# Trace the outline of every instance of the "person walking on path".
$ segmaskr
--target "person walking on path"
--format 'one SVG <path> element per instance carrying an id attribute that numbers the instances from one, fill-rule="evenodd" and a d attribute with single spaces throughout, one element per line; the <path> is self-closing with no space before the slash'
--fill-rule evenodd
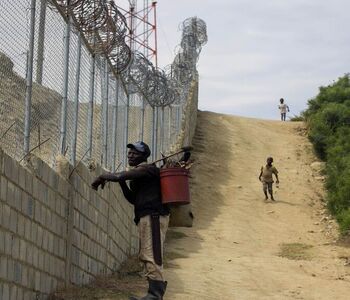
<path id="1" fill-rule="evenodd" d="M 263 191 L 265 195 L 265 200 L 267 200 L 268 198 L 267 190 L 269 193 L 272 201 L 276 201 L 275 200 L 273 196 L 273 187 L 272 189 L 273 183 L 273 178 L 272 174 L 274 174 L 276 178 L 276 184 L 279 184 L 278 172 L 276 168 L 272 165 L 273 161 L 273 157 L 268 157 L 267 159 L 267 163 L 266 165 L 261 167 L 261 171 L 259 177 L 259 179 L 262 183 L 263 187 Z"/>
<path id="2" fill-rule="evenodd" d="M 166 233 L 169 221 L 169 207 L 161 203 L 160 178 L 160 171 L 155 164 L 147 164 L 147 159 L 151 153 L 148 145 L 141 141 L 133 144 L 128 144 L 128 165 L 133 168 L 123 172 L 104 174 L 97 177 L 91 185 L 93 189 L 97 190 L 100 185 L 102 189 L 107 181 L 118 182 L 126 199 L 134 206 L 135 222 L 138 227 L 140 247 L 139 254 L 139 258 L 143 266 L 149 285 L 148 291 L 147 295 L 141 298 L 130 297 L 130 299 L 137 300 L 162 300 L 166 289 L 167 283 L 164 279 L 163 272 L 163 247 Z M 126 180 L 130 181 L 130 187 L 126 184 Z"/>
<path id="3" fill-rule="evenodd" d="M 284 104 L 284 100 L 282 97 L 280 100 L 280 105 L 278 107 L 280 111 L 281 115 L 281 121 L 285 121 L 286 119 L 286 113 L 290 111 L 288 106 L 285 102 Z"/>

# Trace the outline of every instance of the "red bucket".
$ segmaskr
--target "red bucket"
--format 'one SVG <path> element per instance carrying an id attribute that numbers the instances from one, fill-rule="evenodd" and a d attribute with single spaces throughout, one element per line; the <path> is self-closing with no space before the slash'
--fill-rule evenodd
<path id="1" fill-rule="evenodd" d="M 189 170 L 182 168 L 165 168 L 160 170 L 161 193 L 162 199 L 162 203 L 165 204 L 182 205 L 190 203 L 189 180 Z"/>

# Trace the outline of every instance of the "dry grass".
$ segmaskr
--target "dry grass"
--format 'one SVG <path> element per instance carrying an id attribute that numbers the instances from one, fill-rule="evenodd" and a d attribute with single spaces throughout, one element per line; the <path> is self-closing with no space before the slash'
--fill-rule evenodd
<path id="1" fill-rule="evenodd" d="M 136 295 L 140 296 L 147 290 L 147 283 L 145 279 L 140 276 L 141 268 L 136 255 L 128 259 L 115 274 L 107 276 L 99 276 L 92 282 L 88 285 L 82 287 L 74 286 L 73 285 L 55 292 L 50 295 L 49 300 L 91 300 L 103 299 L 104 300 L 118 300 L 129 299 L 129 295 Z"/>
<path id="2" fill-rule="evenodd" d="M 280 245 L 280 251 L 278 255 L 292 260 L 311 260 L 312 257 L 310 251 L 309 251 L 313 246 L 300 243 L 284 243 Z"/>

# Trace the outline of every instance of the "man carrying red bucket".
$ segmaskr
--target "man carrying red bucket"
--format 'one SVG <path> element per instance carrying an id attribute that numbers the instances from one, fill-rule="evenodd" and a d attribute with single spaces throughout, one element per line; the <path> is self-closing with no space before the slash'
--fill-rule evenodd
<path id="1" fill-rule="evenodd" d="M 111 174 L 102 174 L 95 179 L 92 184 L 92 188 L 97 190 L 99 186 L 104 187 L 105 183 L 110 181 L 119 183 L 125 197 L 134 207 L 135 218 L 134 220 L 138 227 L 139 232 L 140 246 L 139 259 L 143 264 L 149 284 L 148 292 L 146 296 L 138 300 L 155 300 L 162 299 L 165 292 L 167 283 L 164 279 L 163 274 L 163 246 L 169 221 L 169 209 L 168 205 L 164 205 L 161 200 L 160 173 L 159 168 L 154 164 L 147 164 L 147 159 L 151 153 L 148 145 L 141 141 L 133 144 L 128 144 L 128 162 L 129 166 L 134 167 L 130 170 Z M 126 185 L 126 180 L 130 180 L 130 188 Z M 131 297 L 130 299 L 136 300 L 139 298 Z"/>

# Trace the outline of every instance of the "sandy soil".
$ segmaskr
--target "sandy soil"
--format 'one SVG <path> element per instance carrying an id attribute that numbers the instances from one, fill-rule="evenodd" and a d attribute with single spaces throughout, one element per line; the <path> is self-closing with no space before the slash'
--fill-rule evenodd
<path id="1" fill-rule="evenodd" d="M 170 231 L 166 251 L 167 260 L 166 269 L 166 276 L 169 283 L 165 299 L 173 300 L 182 299 L 349 299 L 350 283 L 349 248 L 337 241 L 336 224 L 326 213 L 323 200 L 322 176 L 312 169 L 310 164 L 316 160 L 312 153 L 311 146 L 305 136 L 301 123 L 272 121 L 266 121 L 204 112 L 200 112 L 194 144 L 196 164 L 193 168 L 192 191 L 193 209 L 195 220 L 193 228 L 175 228 Z M 260 168 L 265 162 L 267 156 L 273 156 L 275 165 L 279 171 L 280 179 L 280 187 L 275 192 L 276 203 L 264 200 L 261 184 L 258 179 Z"/>

